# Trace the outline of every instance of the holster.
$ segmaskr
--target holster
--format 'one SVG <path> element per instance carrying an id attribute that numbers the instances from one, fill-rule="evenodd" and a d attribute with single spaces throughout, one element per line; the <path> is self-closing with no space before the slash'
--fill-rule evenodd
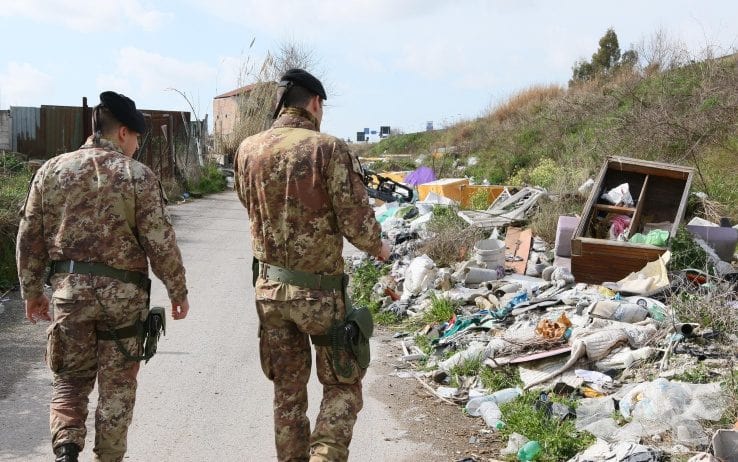
<path id="1" fill-rule="evenodd" d="M 312 335 L 311 340 L 314 345 L 331 347 L 333 351 L 333 364 L 335 372 L 345 377 L 350 377 L 353 373 L 353 365 L 349 362 L 345 363 L 340 360 L 341 356 L 337 353 L 342 350 L 350 351 L 359 367 L 363 369 L 368 368 L 371 358 L 369 340 L 373 332 L 373 320 L 371 312 L 365 307 L 355 309 L 349 306 L 347 314 L 343 321 L 333 324 L 326 335 Z"/>
<path id="2" fill-rule="evenodd" d="M 97 336 L 98 340 L 111 340 L 115 342 L 118 349 L 126 359 L 133 361 L 139 361 L 143 360 L 147 363 L 156 353 L 159 339 L 162 334 L 166 335 L 166 323 L 165 308 L 156 306 L 149 309 L 145 320 L 138 319 L 131 325 L 118 329 L 110 329 L 97 331 Z M 138 337 L 143 350 L 143 355 L 133 355 L 124 347 L 120 341 L 122 338 Z"/>

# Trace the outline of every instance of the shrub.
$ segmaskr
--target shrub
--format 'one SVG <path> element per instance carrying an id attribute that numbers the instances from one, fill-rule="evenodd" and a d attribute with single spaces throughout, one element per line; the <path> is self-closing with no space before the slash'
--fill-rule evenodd
<path id="1" fill-rule="evenodd" d="M 448 266 L 467 258 L 473 248 L 474 243 L 484 238 L 485 234 L 483 230 L 470 226 L 458 216 L 455 208 L 438 206 L 433 209 L 433 216 L 427 227 L 428 231 L 433 233 L 433 237 L 423 243 L 419 247 L 419 252 L 424 253 L 434 261 L 438 267 Z"/>
<path id="2" fill-rule="evenodd" d="M 226 177 L 220 169 L 215 163 L 207 163 L 202 168 L 199 174 L 199 177 L 196 182 L 196 186 L 193 188 L 193 192 L 210 193 L 220 192 L 226 189 L 227 186 Z"/>
<path id="3" fill-rule="evenodd" d="M 0 152 L 0 290 L 6 290 L 14 285 L 17 281 L 17 275 L 15 257 L 15 246 L 19 220 L 19 211 L 25 201 L 27 195 L 29 182 L 33 174 L 17 154 Z"/>

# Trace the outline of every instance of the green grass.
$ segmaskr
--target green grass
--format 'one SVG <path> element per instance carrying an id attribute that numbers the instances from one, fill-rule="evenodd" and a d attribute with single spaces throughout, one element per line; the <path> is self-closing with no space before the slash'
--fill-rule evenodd
<path id="1" fill-rule="evenodd" d="M 391 154 L 412 153 L 426 153 L 430 151 L 431 147 L 440 137 L 440 131 L 434 131 L 430 132 L 420 132 L 408 134 L 393 135 L 380 141 L 368 151 L 368 155 L 379 155 L 386 152 Z"/>
<path id="2" fill-rule="evenodd" d="M 370 307 L 373 301 L 372 294 L 372 289 L 382 275 L 382 270 L 376 266 L 372 260 L 366 259 L 355 269 L 351 275 L 351 294 L 353 303 L 358 306 L 365 306 Z"/>
<path id="3" fill-rule="evenodd" d="M 415 344 L 424 354 L 429 355 L 432 353 L 433 349 L 431 339 L 426 335 L 422 334 L 418 334 L 413 337 Z"/>
<path id="4" fill-rule="evenodd" d="M 355 306 L 365 306 L 371 311 L 375 322 L 381 325 L 394 325 L 400 323 L 400 318 L 395 314 L 391 312 L 380 312 L 381 302 L 373 295 L 373 288 L 381 276 L 386 275 L 389 271 L 391 265 L 376 266 L 372 260 L 366 259 L 355 269 L 351 275 L 351 283 L 350 288 L 352 301 Z"/>
<path id="5" fill-rule="evenodd" d="M 515 367 L 508 367 L 493 369 L 487 367 L 483 367 L 480 372 L 480 380 L 485 389 L 491 391 L 495 391 L 507 388 L 512 388 L 522 386 L 522 381 L 519 376 L 518 369 Z"/>
<path id="6" fill-rule="evenodd" d="M 436 322 L 442 323 L 450 320 L 455 313 L 455 311 L 458 305 L 450 300 L 445 298 L 439 297 L 432 295 L 431 298 L 431 304 L 430 306 L 423 316 L 424 321 L 429 323 Z"/>
<path id="7" fill-rule="evenodd" d="M 594 436 L 585 432 L 578 432 L 575 427 L 573 418 L 561 421 L 547 417 L 543 411 L 537 410 L 534 406 L 538 396 L 537 392 L 528 391 L 516 400 L 500 405 L 503 420 L 505 427 L 501 430 L 505 438 L 515 432 L 523 435 L 530 440 L 535 440 L 539 442 L 542 448 L 538 461 L 543 462 L 556 462 L 569 459 L 592 444 L 595 440 Z M 552 402 L 560 402 L 568 406 L 573 406 L 577 403 L 571 399 L 548 395 Z"/>
<path id="8" fill-rule="evenodd" d="M 477 375 L 482 367 L 482 361 L 480 356 L 476 358 L 468 359 L 462 363 L 455 366 L 451 368 L 449 372 L 450 372 L 452 376 L 458 376 L 473 377 Z"/>
<path id="9" fill-rule="evenodd" d="M 704 363 L 700 362 L 694 367 L 674 376 L 671 380 L 676 381 L 704 384 L 712 382 L 716 380 L 716 374 L 712 373 Z"/>

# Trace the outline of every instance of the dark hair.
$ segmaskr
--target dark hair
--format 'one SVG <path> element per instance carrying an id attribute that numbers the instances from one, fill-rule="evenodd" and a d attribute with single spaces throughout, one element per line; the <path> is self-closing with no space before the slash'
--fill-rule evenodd
<path id="1" fill-rule="evenodd" d="M 290 88 L 286 89 L 287 93 L 284 99 L 283 107 L 297 107 L 306 108 L 313 97 L 318 95 L 301 86 L 294 85 Z"/>
<path id="2" fill-rule="evenodd" d="M 122 124 L 112 113 L 108 108 L 101 105 L 96 105 L 93 110 L 92 121 L 92 129 L 94 134 L 100 133 L 104 135 L 121 126 Z"/>

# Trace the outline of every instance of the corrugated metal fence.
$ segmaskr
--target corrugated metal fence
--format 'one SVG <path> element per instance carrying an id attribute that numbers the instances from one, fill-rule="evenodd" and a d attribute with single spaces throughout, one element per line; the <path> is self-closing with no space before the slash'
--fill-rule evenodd
<path id="1" fill-rule="evenodd" d="M 72 151 L 81 146 L 89 135 L 91 130 L 89 122 L 91 111 L 90 107 L 54 106 L 43 105 L 39 108 L 11 106 L 10 111 L 11 138 L 10 143 L 12 150 L 23 154 L 33 159 L 48 159 L 62 153 Z M 186 156 L 186 147 L 193 143 L 188 143 L 188 129 L 190 125 L 190 112 L 170 111 L 142 110 L 145 116 L 148 130 L 142 136 L 142 143 L 136 158 L 146 164 L 162 178 L 173 178 L 179 150 Z"/>

